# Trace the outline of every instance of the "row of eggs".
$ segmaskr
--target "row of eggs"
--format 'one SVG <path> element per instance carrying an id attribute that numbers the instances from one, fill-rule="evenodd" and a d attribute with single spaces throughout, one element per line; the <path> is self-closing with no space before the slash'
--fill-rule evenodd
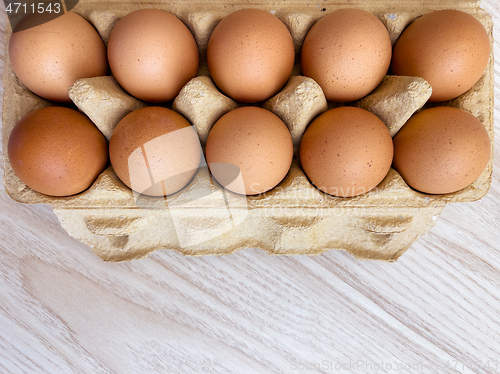
<path id="1" fill-rule="evenodd" d="M 357 100 L 371 92 L 382 80 L 390 67 L 393 74 L 423 77 L 434 89 L 430 101 L 444 101 L 456 97 L 470 89 L 482 74 L 489 60 L 490 44 L 488 35 L 481 23 L 471 15 L 457 10 L 445 10 L 428 13 L 412 22 L 399 37 L 393 49 L 387 29 L 377 17 L 361 9 L 341 9 L 324 16 L 311 27 L 302 44 L 301 57 L 302 74 L 312 78 L 320 85 L 329 101 L 348 102 Z M 85 19 L 72 12 L 68 13 L 42 25 L 13 33 L 9 45 L 9 56 L 15 74 L 31 91 L 44 98 L 55 101 L 70 101 L 67 90 L 79 78 L 107 75 L 108 63 L 112 73 L 123 88 L 132 95 L 147 102 L 158 103 L 172 100 L 189 80 L 197 75 L 199 66 L 199 50 L 192 33 L 177 17 L 165 11 L 154 9 L 143 9 L 127 14 L 114 27 L 109 38 L 107 50 L 99 34 Z M 237 101 L 251 103 L 264 101 L 279 91 L 288 80 L 294 67 L 295 51 L 292 37 L 286 26 L 274 14 L 258 9 L 243 9 L 229 14 L 220 21 L 212 32 L 207 46 L 207 62 L 211 77 L 221 91 Z"/>
<path id="2" fill-rule="evenodd" d="M 392 164 L 410 186 L 420 191 L 433 194 L 448 193 L 462 189 L 477 179 L 489 161 L 491 146 L 489 136 L 481 122 L 468 112 L 453 107 L 436 107 L 423 110 L 412 117 L 392 139 L 386 126 L 377 116 L 361 108 L 345 106 L 329 110 L 315 118 L 307 128 L 301 140 L 299 156 L 302 169 L 313 185 L 323 192 L 336 196 L 351 197 L 365 193 L 376 187 L 384 178 Z M 36 191 L 53 196 L 64 196 L 76 194 L 88 188 L 108 164 L 108 143 L 102 134 L 85 115 L 73 109 L 61 107 L 47 107 L 30 112 L 15 126 L 9 138 L 8 153 L 13 170 L 24 183 Z M 191 181 L 203 164 L 203 152 L 197 132 L 184 117 L 172 110 L 162 107 L 150 106 L 132 111 L 117 124 L 109 143 L 109 158 L 116 174 L 132 190 L 150 196 L 166 196 L 179 191 Z M 269 191 L 281 182 L 291 167 L 293 156 L 292 138 L 287 127 L 278 116 L 260 107 L 246 106 L 231 111 L 221 117 L 210 130 L 205 149 L 206 162 L 214 178 L 227 189 L 238 194 L 257 195 Z"/>
<path id="3" fill-rule="evenodd" d="M 309 179 L 320 190 L 335 196 L 356 196 L 372 189 L 384 178 L 392 164 L 411 187 L 427 193 L 450 193 L 465 187 L 479 176 L 489 160 L 490 144 L 488 134 L 479 120 L 460 109 L 440 107 L 424 110 L 413 117 L 392 140 L 384 124 L 374 115 L 362 109 L 346 106 L 327 111 L 314 120 L 303 135 L 299 155 L 302 168 Z M 422 76 L 430 81 L 433 89 L 432 101 L 448 100 L 468 90 L 481 76 L 489 57 L 489 39 L 482 25 L 474 17 L 459 11 L 439 11 L 420 17 L 405 30 L 392 50 L 387 30 L 375 16 L 357 9 L 346 9 L 333 12 L 319 20 L 307 34 L 302 47 L 301 62 L 303 73 L 318 81 L 329 101 L 349 102 L 365 96 L 378 85 L 391 65 L 396 74 Z M 198 71 L 198 50 L 192 34 L 175 16 L 161 10 L 138 10 L 124 17 L 115 25 L 106 50 L 98 34 L 82 17 L 70 12 L 46 24 L 12 34 L 9 49 L 13 71 L 27 87 L 39 95 L 53 101 L 68 101 L 67 90 L 76 79 L 107 74 L 108 65 L 121 86 L 137 98 L 154 103 L 171 100 Z M 82 114 L 72 109 L 51 107 L 29 113 L 15 127 L 9 140 L 9 160 L 18 177 L 36 191 L 55 196 L 74 195 L 89 187 L 108 163 L 108 144 L 97 128 Z M 207 53 L 208 66 L 213 80 L 221 91 L 240 102 L 255 103 L 266 99 L 281 89 L 292 72 L 295 52 L 290 34 L 282 22 L 269 12 L 247 8 L 228 15 L 216 26 L 210 38 Z M 168 195 L 182 189 L 195 175 L 203 153 L 195 130 L 184 117 L 169 109 L 152 106 L 132 112 L 117 125 L 109 144 L 109 158 L 118 177 L 128 186 L 138 192 L 156 196 Z M 275 187 L 287 174 L 293 158 L 293 146 L 288 128 L 277 116 L 259 107 L 245 106 L 227 113 L 213 127 L 208 137 L 205 155 L 212 174 L 218 182 L 233 192 L 249 195 L 261 194 Z M 444 29 L 435 34 L 442 25 L 456 25 L 469 36 L 470 45 L 456 46 L 457 51 L 448 62 L 435 51 L 422 52 L 430 43 L 417 41 L 427 34 L 447 51 L 457 36 Z M 53 39 L 54 31 L 70 48 L 68 53 Z M 437 66 L 452 70 L 450 74 L 431 72 Z M 52 50 L 42 43 L 49 32 Z M 75 41 L 92 40 L 84 48 Z M 440 64 L 429 62 L 432 56 L 440 59 Z"/>

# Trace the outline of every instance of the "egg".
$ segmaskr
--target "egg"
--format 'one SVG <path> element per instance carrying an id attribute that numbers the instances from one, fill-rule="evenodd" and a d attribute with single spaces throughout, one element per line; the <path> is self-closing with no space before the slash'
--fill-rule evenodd
<path id="1" fill-rule="evenodd" d="M 71 85 L 78 79 L 105 75 L 109 72 L 105 46 L 103 41 L 92 25 L 86 20 L 72 11 L 67 13 L 41 25 L 11 33 L 9 44 L 9 57 L 14 72 L 19 79 L 29 90 L 46 99 L 58 102 L 70 102 L 68 91 Z M 22 20 L 19 26 L 22 30 Z"/>
<path id="2" fill-rule="evenodd" d="M 109 147 L 110 160 L 116 174 L 123 183 L 137 193 L 152 196 L 166 196 L 182 190 L 194 177 L 200 166 L 202 154 L 201 146 L 197 132 L 183 116 L 176 112 L 167 108 L 150 106 L 135 110 L 127 115 L 118 123 L 111 136 Z"/>
<path id="3" fill-rule="evenodd" d="M 365 96 L 378 86 L 386 74 L 390 65 L 392 49 L 390 38 L 387 30 L 381 21 L 375 16 L 363 10 L 357 9 L 340 9 L 326 15 L 316 22 L 308 32 L 302 45 L 301 58 L 302 71 L 303 75 L 312 78 L 320 85 L 328 101 L 343 102 L 354 101 Z"/>
<path id="4" fill-rule="evenodd" d="M 490 44 L 489 37 L 483 25 L 473 16 L 462 11 L 449 9 L 437 11 L 425 14 L 414 21 L 405 29 L 398 39 L 394 47 L 391 69 L 393 74 L 421 77 L 428 81 L 432 88 L 431 102 L 435 102 L 449 100 L 462 94 L 468 90 L 479 80 L 487 65 L 490 54 Z"/>
<path id="5" fill-rule="evenodd" d="M 361 108 L 345 106 L 332 109 L 318 116 L 307 128 L 301 140 L 299 152 L 302 168 L 309 180 L 320 190 L 331 195 L 343 197 L 358 196 L 371 190 L 382 181 L 390 169 L 393 156 L 393 148 L 392 139 L 386 126 L 377 116 Z"/>
<path id="6" fill-rule="evenodd" d="M 35 110 L 24 116 L 16 125 L 11 132 L 8 143 L 8 157 L 13 170 L 20 180 L 35 191 L 52 196 L 70 196 L 81 192 L 89 188 L 106 166 L 108 161 L 108 145 L 106 139 L 91 121 L 83 114 L 73 109 L 62 107 L 48 107 Z"/>
<path id="7" fill-rule="evenodd" d="M 197 75 L 199 64 L 199 56 L 197 44 L 189 29 L 175 16 L 165 11 L 157 9 L 141 9 L 129 13 L 116 24 L 111 33 L 108 44 L 108 57 L 112 73 L 120 85 L 132 95 L 141 100 L 154 103 L 166 102 L 174 99 L 185 84 Z"/>
<path id="8" fill-rule="evenodd" d="M 491 150 L 491 143 L 487 132 L 481 121 L 468 112 L 461 109 L 449 107 L 433 107 L 421 111 L 410 118 L 394 137 L 394 156 L 393 167 L 398 171 L 409 186 L 419 191 L 430 194 L 442 194 L 451 193 L 464 188 L 475 181 L 481 174 L 489 161 Z"/>
<path id="9" fill-rule="evenodd" d="M 246 106 L 230 111 L 219 119 L 211 129 L 207 139 L 206 148 L 206 159 L 213 177 L 223 186 L 227 189 L 238 194 L 249 195 L 258 195 L 270 190 L 280 183 L 289 171 L 293 157 L 293 147 L 291 135 L 287 127 L 280 118 L 271 112 L 259 107 Z"/>
<path id="10" fill-rule="evenodd" d="M 285 25 L 275 16 L 266 11 L 257 9 L 242 9 L 225 16 L 217 25 L 210 36 L 207 49 L 207 61 L 210 74 L 214 82 L 221 91 L 235 100 L 248 103 L 264 101 L 276 93 L 285 85 L 291 74 L 294 65 L 295 51 L 292 37 Z"/>

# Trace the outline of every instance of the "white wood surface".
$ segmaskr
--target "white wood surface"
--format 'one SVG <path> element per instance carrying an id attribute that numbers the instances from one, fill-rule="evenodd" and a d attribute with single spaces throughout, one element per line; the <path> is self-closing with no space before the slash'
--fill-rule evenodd
<path id="1" fill-rule="evenodd" d="M 147 259 L 126 263 L 104 263 L 85 246 L 67 235 L 48 206 L 28 206 L 11 201 L 0 183 L 0 373 L 350 373 L 500 373 L 500 138 L 498 121 L 500 116 L 500 5 L 497 0 L 483 0 L 482 6 L 493 15 L 495 24 L 495 108 L 496 128 L 494 178 L 489 194 L 479 202 L 448 205 L 434 227 L 395 263 L 356 260 L 344 252 L 334 251 L 315 257 L 272 257 L 259 250 L 245 250 L 226 257 L 189 258 L 170 251 L 156 252 Z M 2 10 L 1 24 L 3 28 L 6 13 Z"/>

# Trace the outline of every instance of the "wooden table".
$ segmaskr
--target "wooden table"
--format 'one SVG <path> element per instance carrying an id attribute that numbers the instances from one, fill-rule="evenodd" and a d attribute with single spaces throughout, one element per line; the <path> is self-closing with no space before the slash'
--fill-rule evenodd
<path id="1" fill-rule="evenodd" d="M 67 235 L 49 206 L 19 204 L 10 199 L 0 184 L 0 373 L 311 373 L 383 373 L 500 373 L 500 138 L 497 125 L 493 182 L 489 194 L 478 202 L 447 205 L 434 227 L 396 262 L 359 261 L 344 252 L 332 251 L 316 257 L 272 257 L 259 250 L 244 250 L 225 257 L 185 257 L 171 251 L 160 251 L 143 260 L 126 263 L 104 263 L 89 248 Z M 495 119 L 500 120 L 500 6 L 497 0 L 483 0 L 482 6 L 493 15 L 496 35 L 495 94 Z M 4 31 L 5 13 L 2 6 L 1 24 Z"/>

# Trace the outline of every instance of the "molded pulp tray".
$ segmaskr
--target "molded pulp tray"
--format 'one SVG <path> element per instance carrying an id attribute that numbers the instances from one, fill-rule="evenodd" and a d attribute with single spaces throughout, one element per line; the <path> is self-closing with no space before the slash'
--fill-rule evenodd
<path id="1" fill-rule="evenodd" d="M 318 254 L 331 249 L 343 249 L 362 259 L 396 260 L 408 247 L 432 226 L 447 203 L 467 202 L 479 199 L 487 193 L 491 181 L 492 159 L 478 180 L 468 187 L 455 193 L 443 195 L 426 195 L 410 189 L 393 168 L 378 187 L 363 195 L 351 198 L 333 197 L 320 192 L 310 184 L 301 169 L 296 152 L 292 166 L 287 176 L 275 189 L 258 196 L 243 197 L 224 190 L 212 180 L 206 168 L 202 168 L 187 188 L 165 199 L 136 196 L 118 180 L 112 168 L 108 167 L 89 190 L 71 197 L 51 197 L 37 193 L 22 183 L 12 171 L 6 150 L 9 134 L 21 117 L 33 109 L 56 104 L 41 99 L 26 89 L 15 76 L 6 56 L 4 77 L 3 142 L 5 161 L 5 189 L 14 200 L 24 203 L 51 204 L 63 227 L 71 235 L 90 246 L 96 254 L 106 261 L 130 260 L 143 257 L 157 249 L 172 249 L 188 255 L 217 255 L 228 254 L 243 248 L 258 247 L 272 254 Z M 173 13 L 187 25 L 194 35 L 200 50 L 200 76 L 209 76 L 206 64 L 206 49 L 209 35 L 219 20 L 235 10 L 251 7 L 271 11 L 284 22 L 291 32 L 299 57 L 301 44 L 309 28 L 322 16 L 339 8 L 360 8 L 375 14 L 387 27 L 393 43 L 404 28 L 418 16 L 439 9 L 458 9 L 472 14 L 482 22 L 489 34 L 492 47 L 492 18 L 480 8 L 479 2 L 462 0 L 406 1 L 323 1 L 316 3 L 301 1 L 244 1 L 237 3 L 222 0 L 199 3 L 194 1 L 170 2 L 88 2 L 83 0 L 72 10 L 92 22 L 106 43 L 114 25 L 124 15 L 139 8 L 159 8 Z M 493 52 L 481 80 L 470 90 L 455 100 L 438 104 L 464 108 L 481 120 L 493 140 Z M 177 102 L 189 103 L 183 114 L 194 123 L 198 113 L 203 109 L 212 123 L 225 111 L 215 113 L 215 104 L 203 102 L 194 84 L 190 89 L 186 88 Z M 317 114 L 306 106 L 307 94 L 302 101 L 298 88 L 291 95 L 289 113 L 311 119 Z M 386 100 L 392 113 L 409 116 L 405 111 L 409 104 L 402 95 L 400 104 L 393 104 L 396 94 L 391 94 L 390 85 L 401 85 L 398 77 L 386 77 L 389 88 Z M 91 88 L 84 100 L 103 101 L 97 89 Z M 210 79 L 201 77 L 197 82 L 205 83 L 204 89 L 210 90 Z M 297 58 L 293 75 L 300 75 L 300 58 Z M 11 31 L 7 29 L 6 40 L 8 57 L 8 43 Z M 362 106 L 362 101 L 348 104 Z M 336 107 L 336 103 L 328 103 L 329 108 Z"/>

